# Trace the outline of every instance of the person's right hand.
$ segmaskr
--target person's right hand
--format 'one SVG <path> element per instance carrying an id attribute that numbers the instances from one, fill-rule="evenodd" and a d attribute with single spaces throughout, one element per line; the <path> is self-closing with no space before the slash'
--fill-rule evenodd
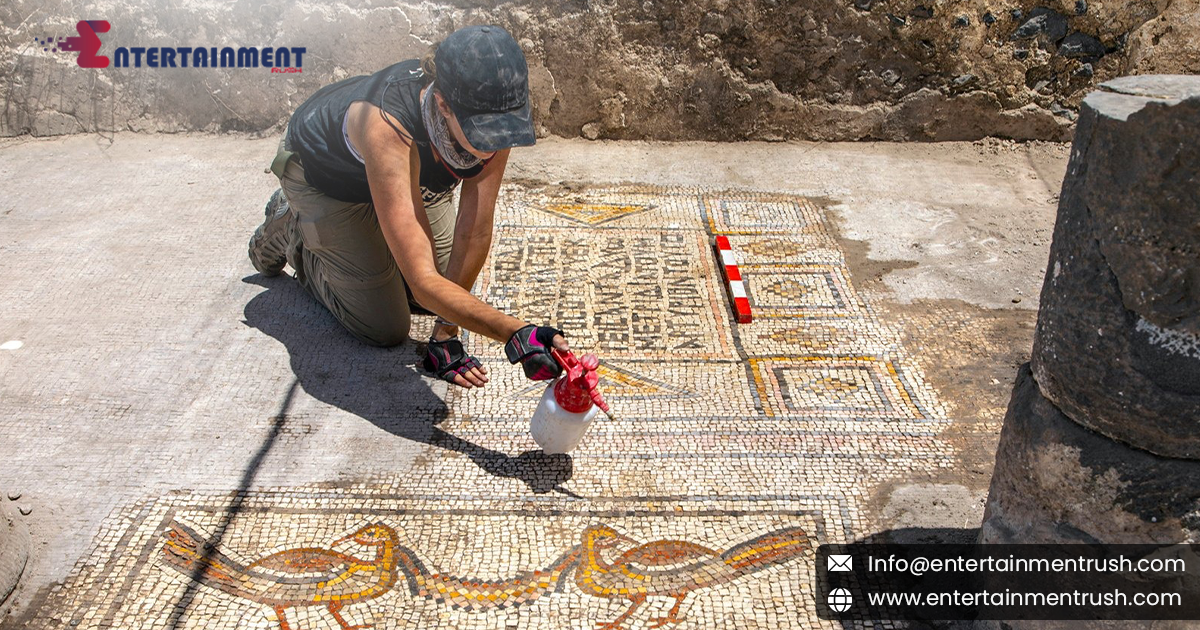
<path id="1" fill-rule="evenodd" d="M 505 355 L 511 363 L 521 362 L 526 377 L 534 381 L 551 380 L 561 375 L 562 368 L 551 353 L 551 347 L 567 353 L 569 348 L 562 331 L 549 327 L 541 327 L 530 324 L 523 327 L 514 333 L 505 345 Z"/>

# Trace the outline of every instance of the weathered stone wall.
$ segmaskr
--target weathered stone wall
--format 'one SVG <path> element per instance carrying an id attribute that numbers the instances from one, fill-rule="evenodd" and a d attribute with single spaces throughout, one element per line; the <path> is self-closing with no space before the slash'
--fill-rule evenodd
<path id="1" fill-rule="evenodd" d="M 772 0 L 525 0 L 501 3 L 460 0 L 415 3 L 350 0 L 346 3 L 130 0 L 86 3 L 75 0 L 11 0 L 0 6 L 0 135 L 41 135 L 114 130 L 167 131 L 268 130 L 278 126 L 296 105 L 323 84 L 421 54 L 429 43 L 466 24 L 491 22 L 507 26 L 528 52 L 539 133 L 623 139 L 681 139 L 949 140 L 995 136 L 1067 140 L 1079 99 L 1099 82 L 1127 73 L 1200 73 L 1200 0 L 836 0 L 831 2 Z M 79 19 L 103 19 L 112 23 L 102 53 L 120 46 L 305 46 L 308 51 L 302 75 L 273 75 L 264 69 L 82 69 L 71 54 L 43 51 L 33 37 L 72 36 Z"/>
<path id="2" fill-rule="evenodd" d="M 1200 77 L 1129 77 L 1108 83 L 1085 99 L 1061 200 L 1040 308 L 1031 365 L 1022 367 L 1003 427 L 981 537 L 987 543 L 1089 542 L 1122 543 L 1200 543 Z"/>

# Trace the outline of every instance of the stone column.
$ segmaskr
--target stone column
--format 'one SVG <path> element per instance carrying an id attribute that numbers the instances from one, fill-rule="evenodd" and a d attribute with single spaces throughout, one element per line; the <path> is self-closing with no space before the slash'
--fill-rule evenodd
<path id="1" fill-rule="evenodd" d="M 1031 364 L 1021 368 L 1004 423 L 980 539 L 984 543 L 1085 542 L 1200 542 L 1200 76 L 1137 76 L 1110 81 L 1084 100 L 1071 153 L 1043 289 Z"/>
<path id="2" fill-rule="evenodd" d="M 5 609 L 4 604 L 16 585 L 26 565 L 29 551 L 29 536 L 25 525 L 21 520 L 15 505 L 0 492 L 0 614 Z"/>

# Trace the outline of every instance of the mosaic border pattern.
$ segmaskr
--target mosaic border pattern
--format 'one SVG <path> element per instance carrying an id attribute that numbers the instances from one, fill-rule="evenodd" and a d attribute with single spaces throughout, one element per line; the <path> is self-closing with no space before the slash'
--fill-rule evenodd
<path id="1" fill-rule="evenodd" d="M 768 416 L 830 416 L 856 418 L 889 418 L 922 421 L 935 419 L 918 398 L 915 388 L 896 361 L 886 357 L 870 356 L 818 356 L 751 358 L 749 363 L 755 388 Z M 844 385 L 863 392 L 870 401 L 866 404 L 858 405 L 833 403 L 840 397 L 836 391 L 822 391 L 819 385 L 837 372 L 854 372 L 864 383 L 842 381 Z M 796 372 L 808 378 L 808 392 L 797 391 L 795 382 L 790 383 L 786 377 Z M 834 383 L 827 382 L 827 386 L 834 387 Z"/>
<path id="2" fill-rule="evenodd" d="M 347 628 L 364 620 L 384 629 L 448 625 L 455 628 L 500 627 L 557 619 L 567 626 L 589 618 L 615 629 L 627 627 L 654 611 L 638 612 L 648 598 L 674 599 L 672 618 L 683 604 L 708 607 L 737 592 L 742 605 L 773 600 L 780 578 L 799 587 L 800 582 L 783 574 L 811 574 L 816 544 L 851 539 L 846 499 L 832 496 L 611 497 L 587 503 L 529 498 L 519 501 L 375 494 L 351 488 L 340 492 L 299 490 L 228 495 L 180 495 L 144 503 L 120 519 L 115 514 L 92 556 L 80 562 L 65 586 L 50 597 L 56 614 L 34 620 L 32 628 L 160 628 L 164 627 Z M 486 554 L 495 548 L 485 542 L 512 523 L 549 539 L 579 541 L 539 560 L 526 557 L 531 548 L 518 544 L 490 560 L 455 551 L 460 544 Z M 395 562 L 394 580 L 371 592 L 361 580 L 380 572 L 384 562 Z M 672 533 L 692 523 L 724 523 L 705 536 Z M 323 582 L 312 577 L 330 568 L 347 572 L 343 579 Z M 808 603 L 789 613 L 816 622 L 810 590 Z M 654 569 L 639 579 L 630 578 L 629 571 L 646 563 Z M 493 531 L 460 538 L 480 525 Z M 441 538 L 425 530 L 449 527 Z M 210 540 L 217 529 L 229 543 Z"/>
<path id="3" fill-rule="evenodd" d="M 859 299 L 842 268 L 831 265 L 743 265 L 742 271 L 748 297 L 756 315 L 763 318 L 783 318 L 804 317 L 813 319 L 860 317 L 866 315 Z"/>

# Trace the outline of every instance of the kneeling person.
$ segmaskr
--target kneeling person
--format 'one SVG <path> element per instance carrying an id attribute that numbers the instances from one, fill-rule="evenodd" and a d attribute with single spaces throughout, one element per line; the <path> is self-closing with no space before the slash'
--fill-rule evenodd
<path id="1" fill-rule="evenodd" d="M 454 32 L 425 59 L 400 62 L 370 75 L 350 78 L 320 89 L 293 113 L 272 167 L 282 186 L 267 204 L 265 221 L 250 240 L 249 255 L 257 271 L 275 276 L 290 262 L 300 283 L 361 341 L 378 346 L 398 345 L 408 337 L 411 308 L 422 306 L 439 315 L 424 364 L 426 369 L 462 387 L 482 387 L 488 380 L 486 368 L 463 350 L 458 326 L 506 343 L 505 355 L 533 380 L 553 379 L 561 372 L 549 349 L 569 349 L 561 331 L 527 323 L 499 311 L 469 293 L 487 257 L 492 238 L 495 205 L 511 147 L 532 145 L 535 140 L 528 98 L 528 72 L 523 52 L 507 31 L 497 26 L 473 26 Z M 453 190 L 461 183 L 457 213 L 452 206 Z"/>

